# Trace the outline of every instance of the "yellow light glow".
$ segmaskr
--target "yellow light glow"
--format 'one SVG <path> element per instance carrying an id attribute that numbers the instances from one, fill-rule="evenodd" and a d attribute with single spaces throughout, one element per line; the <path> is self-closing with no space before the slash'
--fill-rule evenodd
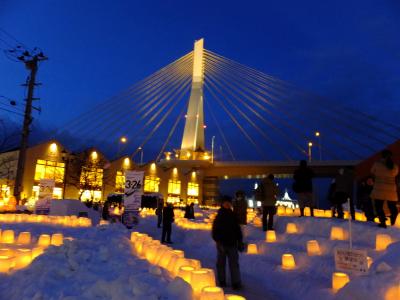
<path id="1" fill-rule="evenodd" d="M 294 223 L 287 223 L 286 230 L 287 233 L 290 234 L 296 234 L 298 233 L 298 229 L 296 224 Z"/>
<path id="2" fill-rule="evenodd" d="M 91 159 L 93 160 L 97 160 L 98 158 L 98 153 L 95 151 L 94 150 L 91 154 Z"/>
<path id="3" fill-rule="evenodd" d="M 153 171 L 157 170 L 156 169 L 156 164 L 154 163 L 153 162 L 150 166 L 150 170 Z"/>
<path id="4" fill-rule="evenodd" d="M 49 147 L 50 152 L 52 153 L 56 153 L 58 151 L 58 147 L 56 143 L 51 143 Z"/>
<path id="5" fill-rule="evenodd" d="M 44 247 L 48 247 L 50 244 L 50 235 L 46 234 L 42 234 L 39 236 L 38 245 L 39 246 Z"/>
<path id="6" fill-rule="evenodd" d="M 191 153 L 189 152 L 186 153 L 187 158 L 190 158 L 191 157 Z"/>
<path id="7" fill-rule="evenodd" d="M 63 243 L 63 234 L 61 233 L 56 233 L 51 236 L 51 245 L 57 246 L 61 246 Z"/>
<path id="8" fill-rule="evenodd" d="M 266 233 L 266 242 L 267 242 L 271 243 L 276 242 L 276 234 L 274 230 L 267 230 Z"/>
<path id="9" fill-rule="evenodd" d="M 307 241 L 307 252 L 308 256 L 316 256 L 321 254 L 321 252 L 318 241 L 316 240 L 309 240 L 311 241 Z"/>
<path id="10" fill-rule="evenodd" d="M 399 284 L 395 284 L 397 285 L 392 286 L 387 290 L 385 294 L 385 299 L 383 300 L 396 300 L 400 299 L 400 286 Z"/>
<path id="11" fill-rule="evenodd" d="M 12 230 L 4 230 L 1 235 L 1 239 L 2 243 L 9 244 L 15 243 L 14 242 L 14 231 Z"/>
<path id="12" fill-rule="evenodd" d="M 258 252 L 257 245 L 255 244 L 248 244 L 247 253 L 248 254 L 258 254 Z"/>
<path id="13" fill-rule="evenodd" d="M 347 284 L 350 280 L 348 275 L 344 273 L 338 272 L 334 272 L 332 276 L 332 288 L 335 293 Z"/>
<path id="14" fill-rule="evenodd" d="M 382 251 L 386 250 L 386 249 L 392 242 L 391 236 L 386 234 L 377 234 L 376 237 L 376 251 Z"/>
<path id="15" fill-rule="evenodd" d="M 192 180 L 195 180 L 196 178 L 196 172 L 194 171 L 192 171 L 191 176 Z"/>
<path id="16" fill-rule="evenodd" d="M 294 269 L 296 267 L 294 258 L 292 254 L 283 254 L 282 257 L 282 269 L 289 270 Z"/>
<path id="17" fill-rule="evenodd" d="M 203 300 L 224 300 L 224 293 L 221 287 L 204 287 L 201 292 L 200 299 Z"/>
<path id="18" fill-rule="evenodd" d="M 120 142 L 122 143 L 126 143 L 127 142 L 127 138 L 123 136 L 123 137 L 120 138 Z"/>
<path id="19" fill-rule="evenodd" d="M 246 298 L 238 295 L 228 294 L 226 294 L 225 297 L 226 300 L 246 300 Z"/>
<path id="20" fill-rule="evenodd" d="M 124 159 L 123 164 L 125 168 L 129 168 L 130 166 L 130 162 L 131 164 L 130 159 L 131 158 L 127 157 L 125 158 Z"/>
<path id="21" fill-rule="evenodd" d="M 204 157 L 205 160 L 209 160 L 210 158 L 211 157 L 207 154 L 205 154 Z"/>
<path id="22" fill-rule="evenodd" d="M 332 240 L 345 240 L 345 234 L 343 228 L 335 226 L 334 225 L 331 229 L 330 238 Z"/>
<path id="23" fill-rule="evenodd" d="M 22 244 L 29 244 L 31 241 L 31 233 L 29 232 L 21 232 L 18 236 L 17 243 Z"/>
<path id="24" fill-rule="evenodd" d="M 14 259 L 11 257 L 3 255 L 1 255 L 0 258 L 0 273 L 5 273 L 9 271 L 12 267 L 14 263 Z"/>
<path id="25" fill-rule="evenodd" d="M 178 170 L 175 166 L 175 168 L 173 168 L 173 174 L 175 177 L 178 173 Z"/>
<path id="26" fill-rule="evenodd" d="M 179 269 L 178 274 L 177 276 L 182 278 L 185 281 L 190 284 L 191 272 L 195 270 L 195 268 L 191 266 L 181 266 Z"/>
<path id="27" fill-rule="evenodd" d="M 215 276 L 213 271 L 209 269 L 201 269 L 199 270 L 195 270 L 191 272 L 191 277 L 190 281 L 195 295 L 195 297 L 199 297 L 203 288 L 207 287 L 211 287 L 215 286 Z"/>
<path id="28" fill-rule="evenodd" d="M 316 131 L 318 132 L 315 132 L 315 136 L 318 137 L 320 136 L 320 132 Z"/>
<path id="29" fill-rule="evenodd" d="M 309 147 L 312 147 L 313 145 L 312 141 L 311 143 L 310 141 L 308 144 Z"/>

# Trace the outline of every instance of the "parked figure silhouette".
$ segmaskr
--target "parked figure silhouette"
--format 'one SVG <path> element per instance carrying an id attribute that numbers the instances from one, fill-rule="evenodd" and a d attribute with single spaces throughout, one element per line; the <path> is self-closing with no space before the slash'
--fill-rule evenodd
<path id="1" fill-rule="evenodd" d="M 392 158 L 392 152 L 388 150 L 384 150 L 381 154 L 381 159 L 375 163 L 372 167 L 371 172 L 375 179 L 373 189 L 371 193 L 371 197 L 374 201 L 377 214 L 380 222 L 379 226 L 385 228 L 386 228 L 386 218 L 384 210 L 384 204 L 386 203 L 390 212 L 390 219 L 392 226 L 395 222 L 396 218 L 398 214 L 397 205 L 398 198 L 396 180 L 399 172 L 399 168 L 394 162 Z"/>
<path id="2" fill-rule="evenodd" d="M 301 216 L 304 216 L 304 210 L 305 206 L 310 207 L 311 215 L 312 217 L 313 215 L 314 202 L 313 195 L 313 184 L 312 180 L 314 176 L 313 170 L 307 166 L 307 162 L 301 159 L 299 167 L 294 173 L 293 177 L 294 181 L 293 186 L 293 191 L 297 194 L 298 200 Z"/>

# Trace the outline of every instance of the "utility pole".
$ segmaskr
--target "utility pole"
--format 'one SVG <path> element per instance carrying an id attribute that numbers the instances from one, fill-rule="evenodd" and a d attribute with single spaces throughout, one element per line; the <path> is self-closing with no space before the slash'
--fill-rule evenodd
<path id="1" fill-rule="evenodd" d="M 21 194 L 23 187 L 23 183 L 24 169 L 26 157 L 26 151 L 28 146 L 30 130 L 30 125 L 32 122 L 32 108 L 36 108 L 32 106 L 33 100 L 37 100 L 37 98 L 34 98 L 34 88 L 38 85 L 36 82 L 36 76 L 38 68 L 38 63 L 47 59 L 41 51 L 38 53 L 30 53 L 27 49 L 21 53 L 23 54 L 16 57 L 17 59 L 25 64 L 25 66 L 30 72 L 29 80 L 27 84 L 28 88 L 24 117 L 21 140 L 18 159 L 17 171 L 14 189 L 14 195 L 16 198 L 18 205 L 21 200 Z M 14 54 L 16 51 L 14 49 Z M 37 49 L 36 47 L 34 51 Z"/>

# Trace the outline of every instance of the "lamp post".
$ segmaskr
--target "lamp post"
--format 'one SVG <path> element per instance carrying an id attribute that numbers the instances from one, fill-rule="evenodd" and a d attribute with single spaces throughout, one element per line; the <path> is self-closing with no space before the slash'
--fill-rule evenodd
<path id="1" fill-rule="evenodd" d="M 314 143 L 310 142 L 308 144 L 308 157 L 310 163 L 312 160 L 312 148 L 313 144 Z"/>
<path id="2" fill-rule="evenodd" d="M 126 143 L 127 142 L 127 138 L 124 136 L 123 136 L 119 139 L 118 146 L 117 158 L 120 153 L 121 149 L 121 145 Z"/>
<path id="3" fill-rule="evenodd" d="M 140 152 L 141 153 L 140 158 L 140 164 L 143 165 L 143 149 L 144 148 L 140 147 L 138 149 Z"/>
<path id="4" fill-rule="evenodd" d="M 321 138 L 321 134 L 318 130 L 317 132 L 316 130 L 315 135 L 318 139 L 319 155 L 320 162 L 322 159 L 322 151 Z"/>
<path id="5" fill-rule="evenodd" d="M 214 144 L 215 136 L 212 136 L 211 147 L 212 147 L 211 158 L 211 163 L 215 162 L 214 161 Z"/>

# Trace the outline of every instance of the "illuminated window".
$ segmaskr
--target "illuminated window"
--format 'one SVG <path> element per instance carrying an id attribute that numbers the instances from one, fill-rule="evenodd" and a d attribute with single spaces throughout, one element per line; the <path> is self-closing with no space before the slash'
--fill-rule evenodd
<path id="1" fill-rule="evenodd" d="M 197 183 L 189 182 L 188 185 L 188 196 L 196 196 L 196 198 L 199 194 L 199 184 Z"/>
<path id="2" fill-rule="evenodd" d="M 65 165 L 64 163 L 39 159 L 37 162 L 35 170 L 34 180 L 37 181 L 41 179 L 54 179 L 56 183 L 62 183 L 64 180 L 65 169 Z"/>
<path id="3" fill-rule="evenodd" d="M 101 189 L 102 185 L 103 175 L 103 169 L 99 168 L 92 167 L 88 167 L 84 166 L 82 169 L 80 179 L 80 183 L 83 188 L 90 190 L 94 190 Z"/>
<path id="4" fill-rule="evenodd" d="M 116 178 L 116 182 L 115 188 L 116 186 L 116 192 L 124 192 L 125 182 L 125 177 L 123 172 L 121 171 L 117 171 Z"/>
<path id="5" fill-rule="evenodd" d="M 4 184 L 0 185 L 0 200 L 6 202 L 6 204 L 9 200 L 10 194 L 10 186 L 6 185 L 7 184 Z"/>
<path id="6" fill-rule="evenodd" d="M 159 192 L 160 177 L 153 176 L 149 175 L 151 176 L 145 176 L 144 185 L 144 191 L 147 192 Z"/>
<path id="7" fill-rule="evenodd" d="M 179 180 L 170 179 L 168 183 L 168 194 L 179 195 L 180 195 L 181 191 L 181 181 Z"/>

